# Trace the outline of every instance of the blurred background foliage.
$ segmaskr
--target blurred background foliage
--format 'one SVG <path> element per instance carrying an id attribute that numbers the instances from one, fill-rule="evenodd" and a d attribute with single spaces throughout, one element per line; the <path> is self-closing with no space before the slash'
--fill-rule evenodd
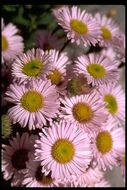
<path id="1" fill-rule="evenodd" d="M 20 35 L 22 35 L 24 39 L 25 45 L 25 50 L 35 47 L 34 36 L 37 30 L 44 30 L 46 29 L 52 32 L 53 31 L 54 31 L 57 26 L 58 26 L 52 14 L 52 9 L 56 7 L 58 5 L 3 5 L 2 10 L 2 16 L 4 19 L 5 25 L 11 22 L 17 26 L 20 31 Z M 59 30 L 58 32 L 57 30 L 57 35 L 59 36 L 63 35 L 63 30 Z"/>

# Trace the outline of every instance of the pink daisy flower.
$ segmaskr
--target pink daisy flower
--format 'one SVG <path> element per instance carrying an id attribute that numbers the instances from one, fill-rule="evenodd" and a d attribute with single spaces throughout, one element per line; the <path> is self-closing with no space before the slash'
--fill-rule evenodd
<path id="1" fill-rule="evenodd" d="M 103 123 L 107 120 L 108 114 L 107 116 L 107 112 L 104 107 L 104 102 L 101 101 L 100 98 L 99 94 L 95 92 L 92 93 L 87 95 L 85 95 L 75 96 L 70 98 L 66 97 L 63 99 L 61 98 L 60 100 L 64 107 L 61 107 L 62 114 L 59 116 L 65 119 L 70 121 L 71 123 L 75 124 L 84 130 L 84 131 L 89 132 L 94 130 L 98 130 L 102 123 Z"/>
<path id="2" fill-rule="evenodd" d="M 41 49 L 36 49 L 32 48 L 34 49 L 29 50 L 25 53 L 16 58 L 12 66 L 12 76 L 16 79 L 18 79 L 18 82 L 23 83 L 21 82 L 27 81 L 25 82 L 31 81 L 37 79 L 44 79 L 46 78 L 46 74 L 50 72 L 52 61 L 49 55 L 46 53 Z"/>
<path id="3" fill-rule="evenodd" d="M 113 166 L 117 166 L 118 164 L 117 160 L 119 156 L 123 155 L 123 154 L 125 151 L 125 134 L 123 128 L 118 128 L 117 125 L 116 121 L 113 120 L 115 119 L 110 119 L 104 124 L 103 124 L 100 130 L 101 131 L 95 132 L 92 135 L 91 142 L 92 140 L 92 147 L 94 159 L 96 160 L 99 169 L 103 169 L 105 172 L 106 168 L 108 168 L 112 169 Z"/>
<path id="4" fill-rule="evenodd" d="M 116 61 L 116 51 L 115 53 L 114 48 L 110 47 L 108 48 L 104 48 L 100 53 L 111 61 Z"/>
<path id="5" fill-rule="evenodd" d="M 60 39 L 57 38 L 57 36 L 50 34 L 52 33 L 47 30 L 38 30 L 35 35 L 35 42 L 37 47 L 43 49 L 44 51 L 46 50 L 55 49 L 59 50 L 61 47 L 61 43 Z"/>
<path id="6" fill-rule="evenodd" d="M 113 18 L 110 18 L 105 15 L 101 15 L 100 13 L 96 13 L 94 17 L 95 18 L 97 23 L 100 27 L 101 34 L 101 38 L 99 44 L 101 46 L 107 47 L 111 47 L 113 45 L 114 41 L 114 37 L 120 33 L 119 31 L 119 27 L 116 25 L 112 19 Z"/>
<path id="7" fill-rule="evenodd" d="M 82 173 L 88 166 L 92 158 L 91 150 L 90 145 L 90 140 L 87 133 L 82 133 L 82 130 L 77 127 L 69 122 L 64 121 L 60 121 L 60 123 L 57 123 L 53 124 L 52 122 L 51 128 L 46 128 L 42 129 L 43 133 L 39 133 L 40 137 L 40 140 L 37 140 L 35 146 L 35 156 L 36 160 L 41 161 L 41 165 L 43 166 L 42 171 L 43 173 L 43 170 L 49 170 L 53 173 L 51 174 L 52 178 L 58 179 L 71 178 L 72 175 L 78 175 Z"/>
<path id="8" fill-rule="evenodd" d="M 111 117 L 112 117 L 117 120 L 119 124 L 125 124 L 125 93 L 123 91 L 121 86 L 117 84 L 112 83 L 110 84 L 101 85 L 98 89 L 98 90 L 100 94 L 100 98 L 106 103 L 105 106 L 105 107 L 109 113 Z"/>
<path id="9" fill-rule="evenodd" d="M 118 81 L 119 77 L 119 71 L 117 67 L 117 64 L 114 64 L 114 62 L 109 60 L 110 59 L 104 58 L 106 57 L 100 54 L 96 54 L 92 53 L 88 55 L 83 55 L 79 57 L 77 61 L 75 61 L 77 65 L 76 66 L 76 72 L 81 73 L 83 73 L 87 79 L 88 83 L 91 83 L 92 85 L 96 85 L 98 86 L 105 83 L 114 82 Z"/>
<path id="10" fill-rule="evenodd" d="M 1 19 L 1 23 L 2 37 L 1 41 L 2 45 L 1 43 L 2 55 L 2 62 L 7 61 L 11 59 L 13 59 L 18 55 L 22 53 L 24 48 L 23 39 L 20 35 L 16 34 L 18 33 L 18 30 L 16 26 L 11 23 L 9 23 L 9 24 L 5 26 L 4 23 L 3 19 Z"/>
<path id="11" fill-rule="evenodd" d="M 14 139 L 9 140 L 10 145 L 7 145 L 3 144 L 2 147 L 2 170 L 4 179 L 7 180 L 11 179 L 13 175 L 12 184 L 10 185 L 15 186 L 20 186 L 23 178 L 23 175 L 26 171 L 26 161 L 28 161 L 30 157 L 34 150 L 34 145 L 35 141 L 37 138 L 37 136 L 33 135 L 29 135 L 29 134 L 25 132 L 20 137 L 19 133 L 16 133 L 16 137 L 12 138 Z"/>
<path id="12" fill-rule="evenodd" d="M 52 68 L 48 75 L 47 76 L 48 79 L 52 81 L 50 82 L 55 85 L 56 85 L 57 90 L 60 94 L 63 93 L 64 93 L 63 85 L 62 85 L 65 79 L 66 73 L 66 68 L 69 63 L 70 65 L 69 57 L 68 59 L 67 53 L 63 52 L 65 53 L 60 53 L 60 52 L 54 49 L 55 50 L 51 50 L 47 53 L 51 56 L 53 64 L 52 62 Z"/>
<path id="13" fill-rule="evenodd" d="M 88 187 L 111 187 L 111 186 L 108 181 L 103 178 L 101 180 L 93 185 L 89 185 Z"/>
<path id="14" fill-rule="evenodd" d="M 22 183 L 24 186 L 29 187 L 60 187 L 62 183 L 63 182 L 59 179 L 57 179 L 57 180 L 51 177 L 51 173 L 50 171 L 46 173 L 46 175 L 42 172 L 42 168 L 41 163 L 40 161 L 36 161 L 32 159 L 30 159 L 29 162 L 26 163 L 27 169 L 28 169 L 25 175 L 24 174 L 24 179 Z"/>
<path id="15" fill-rule="evenodd" d="M 31 130 L 37 128 L 42 128 L 44 124 L 45 126 L 46 124 L 46 120 L 50 120 L 50 119 L 55 117 L 58 111 L 59 105 L 58 95 L 56 91 L 55 85 L 51 85 L 51 82 L 48 80 L 44 81 L 40 80 L 36 80 L 31 82 L 30 86 L 25 86 L 25 84 L 19 85 L 15 83 L 10 85 L 9 89 L 6 93 L 6 100 L 15 104 L 17 104 L 10 109 L 9 108 L 8 113 L 14 124 L 15 123 L 17 122 L 21 124 L 21 127 L 25 127 L 27 124 L 30 131 Z"/>
<path id="16" fill-rule="evenodd" d="M 64 6 L 64 7 L 58 9 L 54 9 L 53 11 L 53 15 L 55 16 L 57 20 L 59 25 L 63 28 L 66 33 L 67 31 L 67 36 L 69 40 L 71 40 L 72 43 L 75 42 L 79 45 L 82 41 L 85 47 L 92 44 L 94 45 L 98 42 L 98 38 L 100 37 L 100 29 L 96 21 L 92 16 L 92 15 L 86 12 L 85 10 L 81 11 L 81 9 L 76 6 L 72 6 L 70 9 L 68 6 Z"/>

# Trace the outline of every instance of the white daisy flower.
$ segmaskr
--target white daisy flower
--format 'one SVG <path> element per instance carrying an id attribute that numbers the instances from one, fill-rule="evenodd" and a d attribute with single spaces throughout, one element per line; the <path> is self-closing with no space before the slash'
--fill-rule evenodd
<path id="1" fill-rule="evenodd" d="M 14 106 L 8 110 L 8 113 L 13 122 L 14 123 L 19 122 L 21 125 L 21 127 L 25 127 L 28 125 L 29 130 L 31 130 L 37 128 L 42 128 L 44 124 L 45 126 L 46 124 L 46 120 L 49 120 L 57 116 L 57 114 L 59 106 L 59 102 L 58 95 L 56 91 L 55 85 L 51 85 L 51 82 L 48 80 L 44 81 L 40 79 L 41 80 L 36 80 L 32 81 L 30 85 L 28 87 L 23 84 L 19 85 L 15 83 L 10 85 L 9 89 L 6 93 L 6 100 L 15 104 L 15 106 Z"/>
<path id="2" fill-rule="evenodd" d="M 64 6 L 64 7 L 58 9 L 58 8 L 53 10 L 53 14 L 56 18 L 58 22 L 59 25 L 67 32 L 67 36 L 69 40 L 71 40 L 72 43 L 75 42 L 79 45 L 82 41 L 84 45 L 85 46 L 92 45 L 90 44 L 94 45 L 97 43 L 100 36 L 100 28 L 96 22 L 96 20 L 92 17 L 93 16 L 85 11 L 86 10 L 81 11 L 77 6 L 72 6 L 70 9 L 68 6 Z"/>
<path id="3" fill-rule="evenodd" d="M 39 133 L 40 137 L 40 140 L 37 140 L 35 146 L 35 159 L 39 161 L 41 161 L 41 165 L 43 166 L 42 171 L 49 170 L 52 172 L 50 177 L 57 179 L 71 178 L 72 175 L 78 175 L 82 173 L 88 166 L 92 158 L 91 150 L 90 145 L 90 140 L 87 133 L 82 133 L 82 130 L 77 127 L 69 122 L 64 121 L 60 121 L 60 123 L 57 123 L 53 124 L 52 122 L 51 128 L 46 128 L 42 129 L 43 133 Z"/>
<path id="4" fill-rule="evenodd" d="M 3 19 L 2 17 L 1 22 L 2 37 L 1 42 L 2 58 L 2 62 L 7 61 L 11 59 L 13 59 L 18 55 L 20 55 L 23 51 L 24 48 L 23 39 L 20 35 L 16 34 L 18 33 L 18 30 L 16 26 L 11 23 L 10 23 L 5 26 L 4 23 Z"/>
<path id="5" fill-rule="evenodd" d="M 104 56 L 100 54 L 92 53 L 88 55 L 83 55 L 77 58 L 79 60 L 75 61 L 77 65 L 76 66 L 75 70 L 76 72 L 84 74 L 87 79 L 88 83 L 91 83 L 93 86 L 96 85 L 98 86 L 105 83 L 114 82 L 118 81 L 120 77 L 119 75 L 119 71 L 116 64 L 115 63 Z"/>

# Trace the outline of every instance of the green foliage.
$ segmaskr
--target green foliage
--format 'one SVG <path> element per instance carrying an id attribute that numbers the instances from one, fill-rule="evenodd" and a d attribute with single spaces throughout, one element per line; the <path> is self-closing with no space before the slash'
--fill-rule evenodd
<path id="1" fill-rule="evenodd" d="M 23 37 L 25 42 L 25 47 L 26 49 L 35 47 L 34 39 L 34 35 L 36 31 L 36 30 L 47 29 L 52 32 L 57 25 L 56 21 L 51 12 L 54 7 L 53 5 L 3 5 L 2 10 L 2 16 L 4 19 L 5 24 L 11 22 L 14 24 L 19 28 L 20 32 L 20 33 Z"/>

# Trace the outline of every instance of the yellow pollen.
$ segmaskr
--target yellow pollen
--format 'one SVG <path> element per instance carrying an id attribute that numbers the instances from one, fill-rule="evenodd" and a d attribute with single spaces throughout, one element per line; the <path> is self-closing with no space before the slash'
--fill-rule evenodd
<path id="1" fill-rule="evenodd" d="M 56 141 L 53 146 L 51 152 L 53 158 L 58 162 L 62 164 L 65 164 L 69 162 L 73 159 L 75 152 L 73 144 L 67 139 L 60 139 Z"/>
<path id="2" fill-rule="evenodd" d="M 94 63 L 92 64 L 90 64 L 87 66 L 87 70 L 89 74 L 95 78 L 101 78 L 105 76 L 106 69 L 105 71 L 105 69 L 102 65 Z"/>
<path id="3" fill-rule="evenodd" d="M 54 70 L 49 74 L 47 78 L 51 80 L 52 84 L 59 85 L 61 81 L 61 73 L 56 69 Z"/>
<path id="4" fill-rule="evenodd" d="M 76 120 L 81 123 L 84 123 L 90 121 L 92 117 L 92 111 L 90 107 L 91 106 L 89 106 L 85 103 L 79 103 L 75 104 L 72 110 L 73 115 Z"/>
<path id="5" fill-rule="evenodd" d="M 35 112 L 42 108 L 44 104 L 44 99 L 42 95 L 36 91 L 30 91 L 26 92 L 22 97 L 21 100 L 21 104 L 23 108 L 30 112 Z"/>
<path id="6" fill-rule="evenodd" d="M 112 138 L 109 132 L 108 131 L 105 131 L 101 132 L 97 135 L 96 140 L 96 145 L 100 153 L 101 152 L 103 154 L 105 154 L 109 152 L 112 148 Z"/>
<path id="7" fill-rule="evenodd" d="M 88 28 L 86 24 L 81 21 L 76 19 L 72 19 L 70 23 L 71 28 L 77 33 L 81 35 L 84 35 L 88 33 Z"/>
<path id="8" fill-rule="evenodd" d="M 114 96 L 110 94 L 106 94 L 104 97 L 104 101 L 107 103 L 106 107 L 111 114 L 113 115 L 117 112 L 118 108 L 117 102 L 115 97 Z"/>
<path id="9" fill-rule="evenodd" d="M 110 30 L 105 27 L 102 27 L 101 29 L 102 35 L 105 40 L 111 40 L 112 39 L 112 35 L 110 31 L 108 31 Z"/>
<path id="10" fill-rule="evenodd" d="M 1 39 L 2 47 L 2 51 L 6 50 L 8 47 L 8 42 L 5 36 L 2 35 L 2 41 Z"/>

